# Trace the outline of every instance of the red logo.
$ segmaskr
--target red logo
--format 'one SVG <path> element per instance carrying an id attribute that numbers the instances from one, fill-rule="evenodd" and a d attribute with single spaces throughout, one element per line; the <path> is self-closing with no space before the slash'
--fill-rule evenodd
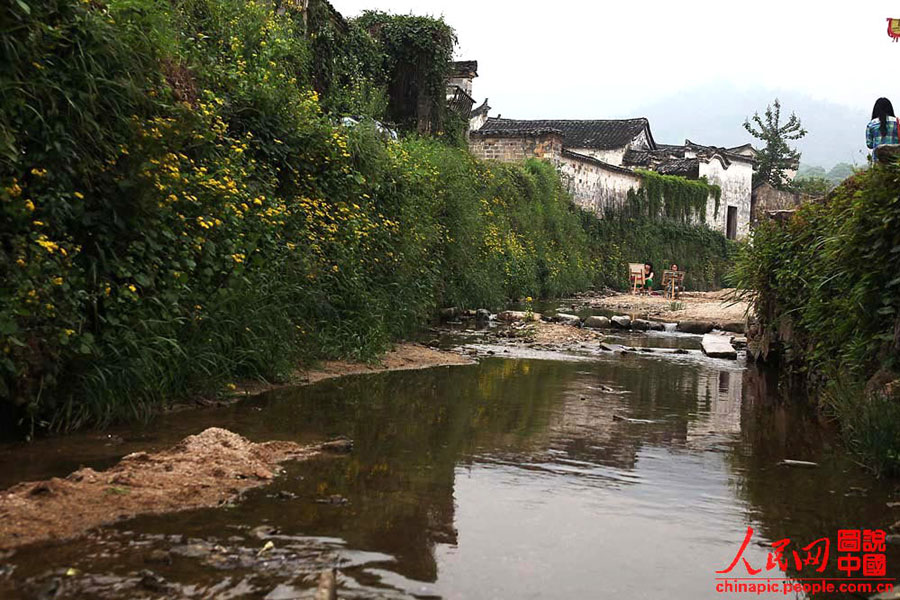
<path id="1" fill-rule="evenodd" d="M 753 527 L 748 527 L 743 542 L 728 566 L 716 571 L 718 583 L 715 588 L 720 592 L 746 592 L 750 593 L 775 592 L 777 588 L 783 588 L 783 594 L 792 591 L 804 591 L 808 593 L 852 591 L 861 592 L 880 592 L 893 590 L 893 579 L 886 578 L 886 533 L 882 530 L 855 529 L 839 530 L 834 548 L 835 564 L 842 577 L 830 577 L 822 576 L 829 564 L 833 551 L 831 539 L 824 537 L 802 545 L 791 546 L 791 538 L 786 538 L 771 543 L 765 565 L 754 566 L 745 555 L 754 533 Z"/>

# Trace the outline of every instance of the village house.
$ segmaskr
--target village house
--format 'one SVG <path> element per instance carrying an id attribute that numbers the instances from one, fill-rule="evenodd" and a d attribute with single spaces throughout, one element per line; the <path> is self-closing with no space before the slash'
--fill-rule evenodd
<path id="1" fill-rule="evenodd" d="M 629 191 L 639 189 L 642 182 L 640 168 L 692 179 L 706 178 L 710 183 L 720 186 L 722 193 L 717 209 L 715 198 L 709 198 L 705 222 L 731 239 L 743 238 L 749 231 L 751 212 L 751 189 L 755 150 L 749 145 L 732 148 L 722 148 L 697 144 L 687 139 L 683 145 L 656 144 L 646 118 L 616 120 L 519 120 L 488 117 L 479 128 L 471 133 L 470 147 L 474 155 L 484 159 L 511 162 L 533 157 L 549 160 L 557 165 L 577 204 L 602 216 L 605 209 L 623 205 Z"/>
<path id="2" fill-rule="evenodd" d="M 718 212 L 712 199 L 707 205 L 706 222 L 712 229 L 723 232 L 730 239 L 742 238 L 748 234 L 751 220 L 752 175 L 756 152 L 750 144 L 731 148 L 707 146 L 687 140 L 681 145 L 659 144 L 653 151 L 629 151 L 622 160 L 626 167 L 650 169 L 663 174 L 681 176 L 690 179 L 705 178 L 722 189 Z"/>

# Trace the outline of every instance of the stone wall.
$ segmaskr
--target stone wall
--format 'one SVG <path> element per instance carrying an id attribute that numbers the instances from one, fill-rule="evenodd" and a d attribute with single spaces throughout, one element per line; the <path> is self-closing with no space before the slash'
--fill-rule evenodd
<path id="1" fill-rule="evenodd" d="M 779 190 L 767 183 L 763 183 L 755 188 L 752 193 L 751 208 L 751 219 L 754 224 L 763 217 L 763 215 L 770 211 L 779 211 L 792 210 L 797 208 L 805 201 L 812 199 L 809 195 Z"/>
<path id="2" fill-rule="evenodd" d="M 563 138 L 559 133 L 527 134 L 512 136 L 491 136 L 472 132 L 470 142 L 470 149 L 473 155 L 483 160 L 495 160 L 503 162 L 515 162 L 522 161 L 528 158 L 536 158 L 549 160 L 556 162 L 562 152 L 563 146 Z"/>

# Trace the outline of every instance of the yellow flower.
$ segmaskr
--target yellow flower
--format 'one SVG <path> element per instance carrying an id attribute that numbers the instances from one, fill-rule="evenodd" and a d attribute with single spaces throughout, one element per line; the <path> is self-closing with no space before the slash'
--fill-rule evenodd
<path id="1" fill-rule="evenodd" d="M 36 226 L 43 226 L 44 224 L 42 221 L 36 220 L 32 223 Z"/>
<path id="2" fill-rule="evenodd" d="M 63 330 L 66 335 L 69 336 L 73 335 L 75 332 L 74 330 L 70 329 L 65 329 Z"/>
<path id="3" fill-rule="evenodd" d="M 530 303 L 531 302 L 533 301 L 532 297 L 528 296 L 530 297 L 526 297 L 525 301 Z"/>
<path id="4" fill-rule="evenodd" d="M 51 280 L 53 284 L 58 286 L 63 284 L 63 278 L 61 277 L 56 277 Z"/>
<path id="5" fill-rule="evenodd" d="M 19 185 L 15 179 L 12 184 L 10 187 L 5 188 L 5 191 L 12 197 L 16 197 L 20 195 L 23 189 Z"/>
<path id="6" fill-rule="evenodd" d="M 237 263 L 243 263 L 245 259 L 246 258 L 244 254 L 240 253 L 237 253 L 232 255 L 233 260 Z"/>
<path id="7" fill-rule="evenodd" d="M 84 199 L 84 195 L 80 192 L 75 191 L 73 195 L 77 198 L 80 199 Z"/>
<path id="8" fill-rule="evenodd" d="M 45 235 L 40 235 L 36 243 L 45 249 L 50 253 L 52 253 L 60 247 L 55 242 L 48 240 Z"/>
<path id="9" fill-rule="evenodd" d="M 23 267 L 27 264 L 23 258 L 18 258 L 16 262 L 18 266 Z"/>
<path id="10" fill-rule="evenodd" d="M 28 211 L 32 212 L 35 210 L 35 206 L 32 201 L 29 199 L 25 201 L 25 206 Z"/>
<path id="11" fill-rule="evenodd" d="M 137 291 L 136 285 L 130 284 L 126 287 L 133 293 L 136 293 Z"/>
<path id="12" fill-rule="evenodd" d="M 232 391 L 236 390 L 236 386 L 234 383 L 230 383 L 226 385 L 226 388 L 231 391 Z"/>
<path id="13" fill-rule="evenodd" d="M 31 170 L 31 174 L 37 177 L 44 177 L 47 173 L 46 169 L 32 168 Z"/>

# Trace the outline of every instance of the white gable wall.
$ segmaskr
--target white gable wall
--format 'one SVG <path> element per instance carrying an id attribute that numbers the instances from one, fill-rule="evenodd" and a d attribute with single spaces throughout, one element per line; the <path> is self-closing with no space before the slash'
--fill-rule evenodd
<path id="1" fill-rule="evenodd" d="M 576 153 L 588 156 L 609 164 L 616 166 L 621 166 L 626 149 L 624 146 L 623 148 L 609 149 L 575 148 L 567 148 Z"/>
<path id="2" fill-rule="evenodd" d="M 714 158 L 708 162 L 701 160 L 699 166 L 699 177 L 706 177 L 710 184 L 718 185 L 722 191 L 718 214 L 715 214 L 715 201 L 711 197 L 707 206 L 707 223 L 709 227 L 724 234 L 727 232 L 727 206 L 733 206 L 737 208 L 737 238 L 741 239 L 749 233 L 751 210 L 752 176 L 752 164 L 748 162 L 732 160 L 727 168 L 719 158 Z"/>

